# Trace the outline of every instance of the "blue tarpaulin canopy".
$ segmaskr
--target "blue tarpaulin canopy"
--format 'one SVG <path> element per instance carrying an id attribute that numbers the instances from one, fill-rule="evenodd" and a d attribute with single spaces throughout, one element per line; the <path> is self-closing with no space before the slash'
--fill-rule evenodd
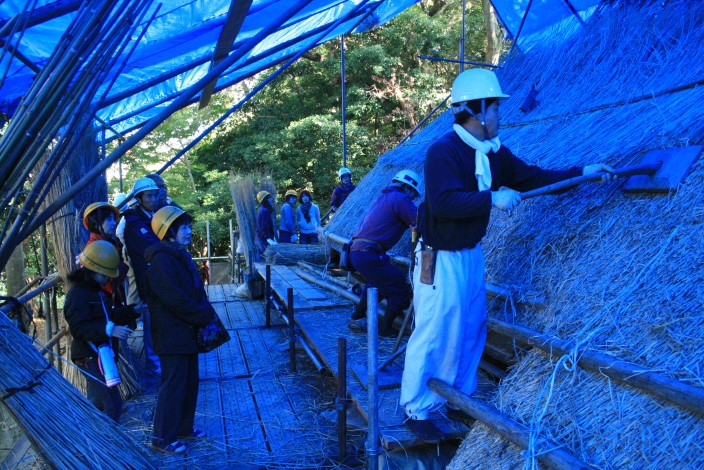
<path id="1" fill-rule="evenodd" d="M 124 51 L 97 94 L 96 116 L 121 134 L 137 128 L 169 103 L 184 89 L 192 85 L 204 76 L 216 60 L 236 50 L 281 15 L 282 11 L 298 2 L 267 0 L 163 0 L 152 4 L 132 34 L 132 43 Z M 216 92 L 283 61 L 300 51 L 309 49 L 345 33 L 365 31 L 382 24 L 413 4 L 417 0 L 383 0 L 379 1 L 345 0 L 317 0 L 309 3 L 285 21 L 283 25 L 267 36 L 218 78 L 212 91 Z M 0 38 L 4 47 L 0 67 L 0 77 L 4 76 L 0 90 L 0 112 L 11 117 L 39 71 L 46 63 L 75 16 L 82 2 L 77 0 L 6 0 L 0 3 Z M 322 38 L 315 36 L 341 18 L 342 22 Z"/>
<path id="2" fill-rule="evenodd" d="M 163 0 L 152 3 L 132 33 L 132 44 L 125 48 L 115 66 L 106 76 L 95 103 L 96 117 L 110 126 L 112 132 L 123 134 L 139 127 L 175 99 L 181 91 L 197 82 L 223 57 L 235 51 L 279 16 L 283 10 L 299 2 L 268 0 Z M 211 87 L 192 100 L 207 100 L 210 95 L 317 45 L 346 33 L 365 31 L 384 23 L 418 0 L 315 0 L 303 7 L 223 73 Z M 82 2 L 77 0 L 6 0 L 0 3 L 0 38 L 3 48 L 0 65 L 0 112 L 11 118 L 36 76 L 47 62 L 73 20 Z M 577 16 L 597 4 L 598 0 L 493 0 L 498 15 L 511 37 L 528 37 L 550 25 Z M 344 20 L 322 38 L 315 36 L 340 18 Z"/>

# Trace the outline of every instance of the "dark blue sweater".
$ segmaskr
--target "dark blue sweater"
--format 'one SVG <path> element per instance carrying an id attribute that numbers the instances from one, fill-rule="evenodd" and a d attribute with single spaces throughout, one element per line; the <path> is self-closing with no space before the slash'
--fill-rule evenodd
<path id="1" fill-rule="evenodd" d="M 424 168 L 426 191 L 425 200 L 422 208 L 420 229 L 425 243 L 436 249 L 447 250 L 456 250 L 475 247 L 486 234 L 492 206 L 490 190 L 479 191 L 475 173 L 475 150 L 463 142 L 455 132 L 451 131 L 443 136 L 428 149 Z M 497 152 L 488 153 L 492 177 L 492 192 L 503 186 L 522 192 L 540 187 L 581 175 L 582 169 L 577 166 L 566 170 L 544 170 L 536 166 L 529 165 L 519 159 L 506 147 L 502 145 Z"/>

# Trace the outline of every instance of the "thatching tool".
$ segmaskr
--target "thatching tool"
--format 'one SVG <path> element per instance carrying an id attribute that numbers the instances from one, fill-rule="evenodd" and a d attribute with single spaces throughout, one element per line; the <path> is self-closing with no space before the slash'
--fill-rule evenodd
<path id="1" fill-rule="evenodd" d="M 684 179 L 701 152 L 702 146 L 690 146 L 655 150 L 648 152 L 643 158 L 641 164 L 616 169 L 612 172 L 619 177 L 630 177 L 623 186 L 622 190 L 628 192 L 641 192 L 666 193 L 676 190 L 678 186 Z M 602 178 L 603 172 L 576 177 L 537 189 L 521 193 L 522 200 L 567 189 L 589 181 L 596 181 Z"/>

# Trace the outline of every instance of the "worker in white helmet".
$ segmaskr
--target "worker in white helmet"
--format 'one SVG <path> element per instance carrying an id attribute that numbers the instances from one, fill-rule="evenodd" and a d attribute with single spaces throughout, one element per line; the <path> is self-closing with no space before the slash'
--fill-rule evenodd
<path id="1" fill-rule="evenodd" d="M 356 188 L 356 185 L 352 184 L 352 172 L 346 167 L 341 167 L 338 172 L 339 183 L 333 191 L 331 199 L 330 208 L 331 212 L 335 212 L 347 198 L 352 191 Z"/>
<path id="2" fill-rule="evenodd" d="M 150 318 L 148 306 L 146 302 L 146 273 L 148 264 L 145 258 L 145 251 L 147 247 L 160 242 L 159 238 L 153 232 L 151 226 L 151 219 L 154 213 L 160 208 L 159 189 L 155 182 L 149 178 L 144 177 L 137 180 L 134 185 L 132 194 L 137 202 L 134 208 L 129 209 L 124 212 L 124 243 L 130 262 L 131 270 L 136 286 L 129 285 L 128 302 L 137 304 L 136 309 L 140 312 L 142 317 L 146 367 L 148 371 L 156 375 L 161 375 L 161 370 L 159 359 L 153 349 L 150 324 Z M 138 294 L 138 298 L 133 294 Z"/>
<path id="3" fill-rule="evenodd" d="M 425 200 L 419 209 L 419 230 L 422 236 L 416 256 L 414 275 L 414 295 L 415 327 L 407 346 L 400 401 L 408 417 L 406 424 L 420 439 L 430 443 L 439 441 L 443 436 L 429 419 L 429 413 L 442 407 L 446 401 L 427 387 L 430 377 L 453 385 L 469 396 L 477 389 L 477 370 L 486 339 L 486 318 L 485 264 L 480 242 L 486 232 L 492 207 L 510 211 L 521 203 L 520 191 L 525 191 L 581 175 L 604 172 L 604 179 L 610 181 L 612 168 L 599 164 L 557 171 L 545 170 L 522 161 L 500 142 L 498 135 L 500 119 L 499 106 L 501 100 L 510 97 L 502 92 L 498 79 L 492 71 L 477 68 L 462 72 L 453 82 L 451 100 L 455 123 L 452 130 L 441 137 L 428 149 L 425 161 Z"/>
<path id="4" fill-rule="evenodd" d="M 350 260 L 353 268 L 363 276 L 367 282 L 362 293 L 359 304 L 352 315 L 352 320 L 348 325 L 353 332 L 367 333 L 366 311 L 367 307 L 367 287 L 377 288 L 379 302 L 386 298 L 387 303 L 384 313 L 378 322 L 378 335 L 382 337 L 392 337 L 396 335 L 392 327 L 395 316 L 402 316 L 405 309 L 409 307 L 413 293 L 407 281 L 408 275 L 391 263 L 387 251 L 397 244 L 403 235 L 417 220 L 417 207 L 413 201 L 420 196 L 420 176 L 410 169 L 403 169 L 394 176 L 390 185 L 384 188 L 375 203 L 370 207 L 358 229 L 354 233 L 350 250 Z"/>

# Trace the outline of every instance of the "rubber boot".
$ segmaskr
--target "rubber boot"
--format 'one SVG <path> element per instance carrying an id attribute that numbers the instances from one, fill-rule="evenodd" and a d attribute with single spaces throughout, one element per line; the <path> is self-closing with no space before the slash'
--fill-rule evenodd
<path id="1" fill-rule="evenodd" d="M 387 309 L 384 313 L 384 315 L 380 317 L 378 325 L 378 335 L 385 337 L 396 337 L 397 333 L 392 326 L 394 320 L 399 313 L 396 311 Z"/>

